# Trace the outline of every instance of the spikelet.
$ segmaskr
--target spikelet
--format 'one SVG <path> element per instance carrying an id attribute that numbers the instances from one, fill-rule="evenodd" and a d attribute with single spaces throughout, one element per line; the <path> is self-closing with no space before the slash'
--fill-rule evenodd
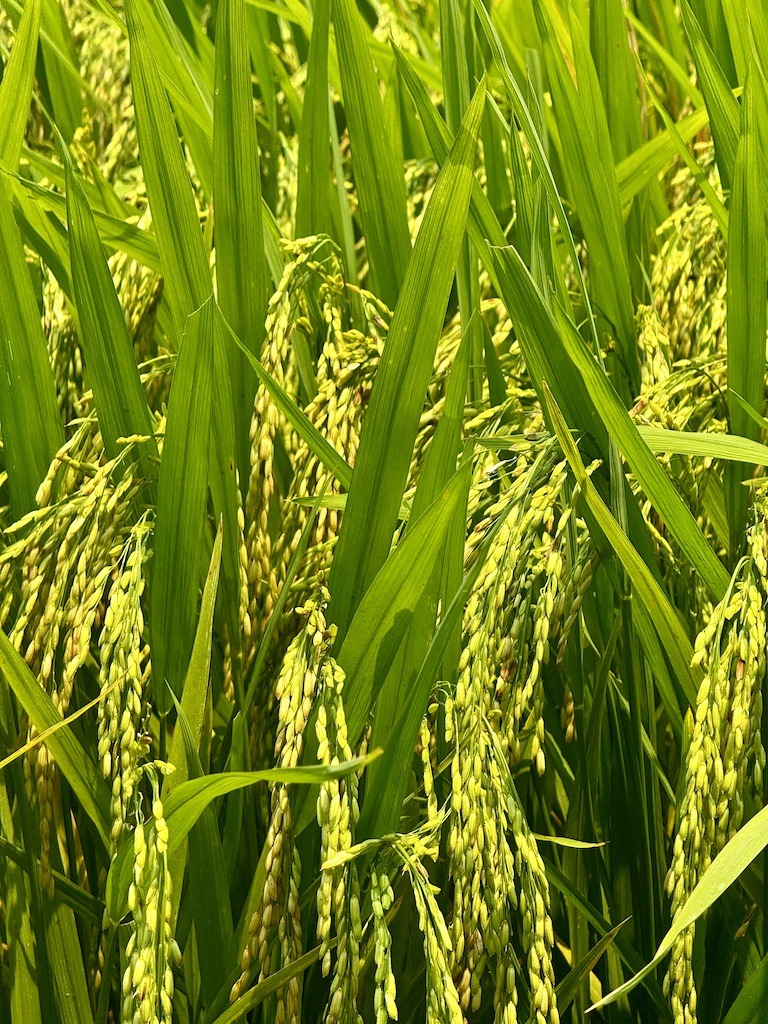
<path id="1" fill-rule="evenodd" d="M 642 393 L 647 392 L 650 388 L 663 382 L 670 374 L 672 358 L 668 335 L 654 306 L 641 306 L 636 310 L 635 319 L 637 334 L 637 346 L 640 363 Z"/>
<path id="2" fill-rule="evenodd" d="M 237 490 L 238 566 L 238 633 L 233 646 L 229 623 L 224 623 L 222 633 L 223 647 L 223 690 L 230 702 L 234 704 L 236 697 L 236 674 L 242 679 L 243 659 L 242 645 L 249 646 L 252 634 L 252 628 L 249 611 L 248 574 L 248 557 L 245 536 L 245 522 L 239 485 L 239 475 L 236 470 Z"/>
<path id="3" fill-rule="evenodd" d="M 281 287 L 271 301 L 265 364 L 287 390 L 298 387 L 292 347 L 286 350 L 291 331 L 297 331 L 321 346 L 317 374 L 317 393 L 305 408 L 307 417 L 352 466 L 355 460 L 361 423 L 388 323 L 389 312 L 370 295 L 344 285 L 339 257 L 326 239 L 303 239 L 293 247 L 297 258 L 286 270 Z M 251 631 L 245 643 L 244 664 L 246 671 L 285 582 L 289 566 L 311 513 L 304 501 L 324 492 L 330 497 L 341 492 L 338 484 L 305 443 L 296 437 L 267 390 L 258 388 L 252 425 L 251 474 L 245 512 L 246 529 L 244 551 L 248 593 L 247 613 Z M 279 666 L 284 634 L 293 635 L 295 609 L 320 586 L 328 570 L 339 527 L 339 511 L 320 507 L 302 560 L 267 653 L 267 668 L 259 677 L 251 731 L 253 766 L 268 765 L 271 752 L 274 717 L 274 667 Z M 285 495 L 280 494 L 274 470 L 275 450 L 281 445 L 291 459 L 293 475 Z M 364 334 L 352 325 L 361 306 L 368 333 Z M 321 316 L 313 318 L 313 310 L 319 309 Z"/>
<path id="4" fill-rule="evenodd" d="M 422 831 L 396 837 L 392 844 L 392 849 L 404 866 L 413 892 L 418 914 L 419 927 L 422 933 L 426 966 L 426 1024 L 464 1024 L 465 1018 L 460 1004 L 459 995 L 452 975 L 450 961 L 451 936 L 438 902 L 423 861 L 428 858 L 434 860 L 438 852 L 437 840 L 439 828 L 429 828 L 426 832 Z"/>
<path id="5" fill-rule="evenodd" d="M 573 508 L 566 502 L 559 504 L 566 480 L 565 463 L 554 466 L 546 485 L 533 491 L 524 507 L 514 511 L 502 530 L 498 544 L 506 545 L 499 555 L 498 574 L 494 577 L 484 569 L 485 585 L 484 601 L 492 602 L 491 620 L 493 631 L 489 638 L 488 656 L 498 667 L 493 700 L 501 712 L 503 742 L 515 760 L 522 756 L 525 742 L 529 737 L 531 758 L 540 774 L 544 769 L 542 668 L 549 659 L 551 641 L 568 609 L 561 595 L 568 555 L 567 534 Z"/>
<path id="6" fill-rule="evenodd" d="M 515 867 L 519 880 L 518 908 L 523 920 L 523 946 L 526 951 L 533 1017 L 537 1024 L 557 1024 L 559 1017 L 556 1002 L 552 957 L 554 946 L 554 935 L 550 911 L 549 888 L 544 866 L 536 841 L 529 829 L 523 813 L 517 801 L 512 782 L 508 778 L 507 785 L 512 794 L 507 805 L 512 833 L 516 836 Z M 509 985 L 509 956 L 500 958 L 507 974 L 506 984 Z M 497 1000 L 499 990 L 497 977 Z"/>
<path id="7" fill-rule="evenodd" d="M 569 639 L 576 623 L 584 600 L 594 579 L 594 575 L 599 564 L 599 554 L 595 551 L 589 551 L 580 560 L 569 575 L 558 610 L 564 619 L 560 632 L 557 648 L 557 667 L 562 668 L 564 661 Z"/>
<path id="8" fill-rule="evenodd" d="M 272 610 L 277 583 L 274 577 L 270 523 L 270 511 L 276 491 L 274 460 L 279 435 L 285 447 L 291 448 L 294 442 L 285 435 L 285 427 L 277 406 L 264 386 L 260 384 L 256 393 L 250 433 L 251 455 L 250 460 L 251 470 L 245 503 L 246 541 L 248 563 L 249 605 L 248 612 L 254 627 L 254 638 L 258 637 Z M 297 392 L 295 361 L 290 343 L 295 306 L 294 299 L 295 279 L 301 277 L 314 244 L 313 239 L 296 247 L 294 260 L 287 264 L 278 288 L 270 300 L 265 326 L 266 336 L 261 358 L 264 367 L 293 398 Z"/>
<path id="9" fill-rule="evenodd" d="M 83 357 L 76 328 L 64 295 L 52 274 L 47 270 L 44 277 L 43 302 L 44 312 L 43 323 L 48 349 L 48 353 L 53 371 L 60 414 L 65 424 L 87 412 L 83 397 L 84 388 L 83 375 Z"/>
<path id="10" fill-rule="evenodd" d="M 406 162 L 404 168 L 407 202 L 408 220 L 412 242 L 415 241 L 436 181 L 436 170 L 434 162 L 430 160 L 412 160 Z M 414 45 L 412 38 L 408 46 Z"/>
<path id="11" fill-rule="evenodd" d="M 127 966 L 124 973 L 122 986 L 123 996 L 122 1021 L 136 1024 L 172 1024 L 173 1012 L 172 1004 L 174 989 L 173 967 L 180 964 L 180 952 L 172 933 L 171 916 L 171 878 L 168 868 L 168 828 L 164 818 L 163 806 L 156 787 L 152 807 L 152 820 L 149 825 L 138 823 L 134 832 L 134 873 L 129 892 L 128 905 L 133 917 L 131 934 L 126 948 Z"/>
<path id="12" fill-rule="evenodd" d="M 14 578 L 20 575 L 20 590 L 15 619 L 8 636 L 63 716 L 68 709 L 76 675 L 89 655 L 91 638 L 107 583 L 116 563 L 129 525 L 131 505 L 139 486 L 130 476 L 119 478 L 119 460 L 103 463 L 103 445 L 92 420 L 86 420 L 57 454 L 38 492 L 39 508 L 16 522 L 7 533 L 20 536 L 0 554 L 0 579 L 9 592 Z M 46 892 L 52 893 L 51 853 L 55 766 L 43 744 L 31 749 L 24 764 L 30 799 L 39 801 L 41 822 L 41 881 Z M 12 610 L 9 602 L 3 606 L 4 617 Z M 30 726 L 30 740 L 36 737 L 36 730 Z"/>
<path id="13" fill-rule="evenodd" d="M 140 759 L 147 749 L 141 739 L 142 723 L 145 716 L 144 691 L 149 669 L 147 650 L 143 645 L 143 615 L 141 603 L 144 586 L 144 565 L 149 555 L 147 548 L 148 523 L 145 516 L 132 530 L 121 557 L 117 577 L 111 588 L 100 640 L 101 660 L 99 678 L 102 695 L 98 716 L 98 752 L 103 774 L 110 784 L 112 794 L 110 807 L 112 823 L 111 844 L 114 853 L 119 845 L 135 794 Z"/>
<path id="14" fill-rule="evenodd" d="M 275 136 L 277 143 L 277 195 L 275 207 L 275 218 L 284 238 L 290 238 L 293 232 L 297 199 L 299 141 L 297 133 L 287 135 L 283 132 L 278 132 Z M 303 63 L 298 57 L 293 36 L 286 31 L 286 26 L 281 26 L 280 30 L 286 48 L 283 52 L 282 58 L 292 62 L 297 72 Z"/>
<path id="15" fill-rule="evenodd" d="M 247 613 L 252 632 L 244 652 L 243 668 L 246 672 L 255 657 L 256 646 L 271 615 L 279 588 L 276 561 L 273 550 L 276 542 L 271 521 L 280 503 L 275 470 L 275 453 L 280 448 L 290 451 L 296 444 L 276 404 L 266 388 L 260 383 L 256 392 L 250 431 L 250 472 L 244 508 L 244 555 L 248 590 Z M 295 306 L 295 279 L 301 278 L 314 245 L 302 241 L 294 251 L 295 258 L 286 265 L 281 281 L 269 304 L 265 327 L 266 335 L 260 358 L 265 368 L 293 399 L 297 394 L 297 377 L 293 348 L 290 343 Z M 274 695 L 269 674 L 262 672 L 253 708 L 250 734 L 252 747 L 251 762 L 254 767 L 268 764 L 273 743 Z M 269 811 L 263 807 L 263 816 L 268 819 Z"/>
<path id="16" fill-rule="evenodd" d="M 436 742 L 435 731 L 431 725 L 429 712 L 423 719 L 420 727 L 419 742 L 418 746 L 422 764 L 422 782 L 427 803 L 427 822 L 436 822 L 439 815 L 438 801 L 434 781 L 434 775 L 432 765 L 432 749 Z M 436 711 L 438 705 L 433 705 Z"/>
<path id="17" fill-rule="evenodd" d="M 266 325 L 267 339 L 262 358 L 266 368 L 296 400 L 299 386 L 292 337 L 296 331 L 320 351 L 317 366 L 317 393 L 305 407 L 308 418 L 350 464 L 354 464 L 362 415 L 367 403 L 381 345 L 376 329 L 386 323 L 379 304 L 372 297 L 344 285 L 340 257 L 327 238 L 303 238 L 292 246 L 293 261 L 287 265 L 279 287 L 270 302 Z M 305 444 L 297 438 L 265 387 L 257 388 L 251 434 L 251 474 L 245 506 L 250 618 L 254 627 L 250 656 L 272 611 L 309 512 L 295 500 L 314 496 L 324 488 L 330 475 Z M 323 508 L 319 512 L 310 551 L 294 590 L 307 595 L 316 586 L 323 567 L 327 567 L 338 528 L 339 512 Z M 279 494 L 274 466 L 275 454 L 281 444 L 290 456 L 295 475 L 286 494 Z M 368 323 L 368 335 L 353 327 L 354 311 L 362 307 Z M 270 515 L 277 506 L 281 509 L 281 529 L 276 536 L 270 526 Z M 339 493 L 338 483 L 330 482 L 328 495 Z"/>
<path id="18" fill-rule="evenodd" d="M 725 353 L 726 306 L 725 243 L 708 202 L 702 201 L 694 205 L 683 205 L 671 215 L 660 230 L 665 237 L 652 269 L 652 288 L 659 317 L 668 337 L 672 361 Z"/>
<path id="19" fill-rule="evenodd" d="M 396 6 L 389 3 L 385 0 L 374 0 L 371 5 L 376 17 L 376 24 L 374 28 L 374 36 L 387 43 L 390 39 L 407 53 L 418 54 L 418 48 L 412 32 L 408 26 L 403 24 L 404 20 L 397 10 Z M 406 167 L 406 177 L 408 172 Z"/>
<path id="20" fill-rule="evenodd" d="M 702 432 L 720 432 L 728 429 L 724 395 L 727 390 L 726 360 L 720 351 L 721 341 L 690 358 L 679 358 L 673 364 L 670 344 L 659 317 L 650 307 L 641 307 L 638 313 L 638 346 L 641 353 L 642 389 L 632 411 L 633 418 L 639 424 L 681 431 Z M 650 532 L 662 570 L 678 607 L 699 616 L 706 607 L 708 596 L 686 558 L 637 482 L 632 479 L 632 485 Z M 714 458 L 664 454 L 657 456 L 678 489 L 714 550 L 722 549 L 717 530 L 707 514 L 704 496 L 711 482 L 719 480 L 719 466 Z"/>
<path id="21" fill-rule="evenodd" d="M 53 689 L 53 700 L 63 713 L 68 705 L 75 673 L 86 658 L 96 609 L 110 572 L 114 568 L 130 524 L 131 503 L 140 485 L 129 476 L 120 477 L 120 459 L 99 464 L 89 461 L 91 456 L 102 457 L 100 436 L 91 437 L 92 424 L 88 421 L 58 453 L 37 495 L 40 508 L 15 523 L 8 533 L 22 535 L 0 555 L 0 572 L 5 580 L 17 568 L 21 570 L 21 589 L 18 613 L 9 637 L 46 688 Z M 66 660 L 59 685 L 54 685 L 54 659 L 60 635 L 64 633 Z"/>
<path id="22" fill-rule="evenodd" d="M 392 941 L 386 916 L 394 901 L 394 893 L 387 874 L 374 866 L 371 872 L 371 899 L 374 934 L 375 987 L 374 998 L 374 1010 L 377 1024 L 387 1024 L 387 1020 L 398 1020 L 398 1012 L 396 1002 L 396 983 L 392 965 L 391 949 Z"/>
<path id="23" fill-rule="evenodd" d="M 137 362 L 142 364 L 158 356 L 158 344 L 155 334 L 156 317 L 163 289 L 163 282 L 158 274 L 122 252 L 116 252 L 109 260 L 109 267 L 121 307 L 124 313 L 129 335 L 132 341 Z M 145 203 L 143 188 L 134 191 L 126 198 L 140 209 Z M 168 397 L 158 393 L 156 384 L 148 396 L 152 407 L 159 408 L 161 398 Z M 144 210 L 138 219 L 137 226 L 147 230 L 151 225 L 151 218 L 148 211 Z"/>
<path id="24" fill-rule="evenodd" d="M 541 667 L 548 657 L 551 625 L 563 573 L 564 539 L 571 512 L 567 503 L 556 516 L 556 507 L 566 480 L 565 464 L 553 462 L 553 450 L 545 449 L 516 481 L 496 511 L 502 519 L 465 609 L 464 642 L 454 700 L 446 706 L 446 738 L 455 748 L 451 768 L 452 789 L 447 850 L 454 887 L 451 966 L 463 1012 L 475 1012 L 480 1004 L 482 978 L 492 956 L 496 958 L 496 1003 L 498 1020 L 514 1020 L 516 998 L 510 918 L 518 907 L 524 923 L 522 942 L 529 960 L 529 975 L 539 1021 L 558 1021 L 551 961 L 552 933 L 548 915 L 548 892 L 538 851 L 514 799 L 506 756 L 520 757 L 524 738 L 532 761 L 540 772 L 544 769 Z M 489 728 L 493 720 L 499 733 Z"/>
<path id="25" fill-rule="evenodd" d="M 361 1020 L 356 1008 L 360 970 L 360 947 L 362 936 L 358 871 L 354 860 L 340 864 L 335 858 L 352 848 L 354 832 L 359 816 L 357 775 L 351 774 L 345 778 L 328 780 L 321 785 L 317 803 L 317 819 L 321 829 L 321 877 L 317 897 L 317 936 L 321 945 L 322 974 L 327 975 L 331 968 L 330 942 L 332 925 L 336 931 L 337 946 L 328 1007 L 325 1018 L 326 1024 L 358 1024 Z M 345 674 L 332 657 L 322 664 L 316 729 L 319 763 L 336 765 L 353 757 L 348 741 L 342 694 Z"/>
<path id="26" fill-rule="evenodd" d="M 699 183 L 682 160 L 678 160 L 678 170 L 671 177 L 667 191 L 670 208 L 675 210 L 698 203 L 701 199 L 702 193 Z M 715 148 L 711 135 L 707 134 L 702 138 L 695 139 L 692 146 L 699 168 L 703 171 L 718 197 L 723 201 L 724 197 L 718 168 L 715 158 Z M 682 105 L 680 114 L 687 114 L 694 109 L 687 98 Z"/>
<path id="27" fill-rule="evenodd" d="M 301 955 L 302 943 L 299 903 L 300 859 L 293 842 L 293 826 L 288 785 L 275 784 L 271 793 L 271 816 L 267 837 L 266 875 L 259 907 L 252 916 L 249 928 L 249 942 L 242 955 L 241 976 L 232 989 L 231 998 L 236 999 L 245 990 L 252 964 L 258 964 L 260 981 L 273 971 L 270 943 L 276 930 L 279 939 L 280 967 L 286 967 Z M 276 688 L 276 696 L 279 703 L 277 739 L 275 745 L 276 763 L 282 767 L 295 767 L 300 761 L 304 745 L 304 733 L 318 686 L 321 681 L 334 633 L 327 628 L 324 611 L 329 596 L 323 589 L 300 611 L 306 622 L 285 653 Z M 300 982 L 294 977 L 279 993 L 276 1021 L 298 1022 L 300 1009 Z"/>
<path id="28" fill-rule="evenodd" d="M 745 792 L 749 789 L 759 805 L 766 758 L 761 734 L 762 694 L 766 670 L 766 602 L 768 598 L 768 533 L 764 506 L 748 534 L 748 552 L 735 571 L 726 597 L 717 605 L 695 644 L 694 664 L 704 664 L 707 672 L 699 691 L 677 817 L 678 824 L 666 886 L 675 917 L 712 860 L 742 824 Z M 670 998 L 676 1024 L 695 1024 L 697 1000 L 692 958 L 694 926 L 689 927 L 676 939 L 664 988 Z"/>
<path id="29" fill-rule="evenodd" d="M 343 331 L 337 306 L 325 295 L 323 299 L 329 334 L 318 363 L 318 393 L 305 410 L 309 419 L 351 466 L 355 464 L 361 426 L 379 359 L 379 349 L 372 340 L 353 330 Z M 304 502 L 320 493 L 330 496 L 341 493 L 340 486 L 303 441 L 294 455 L 294 477 L 283 507 L 283 528 L 275 548 L 278 587 L 282 586 L 290 562 L 310 513 Z M 340 524 L 341 515 L 336 509 L 318 508 L 307 552 L 293 588 L 297 596 L 311 591 L 328 571 Z"/>

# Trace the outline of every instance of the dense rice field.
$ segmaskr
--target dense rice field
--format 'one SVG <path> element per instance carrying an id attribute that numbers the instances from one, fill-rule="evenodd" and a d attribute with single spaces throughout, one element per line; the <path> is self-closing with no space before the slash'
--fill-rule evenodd
<path id="1" fill-rule="evenodd" d="M 746 1024 L 768 1020 L 768 782 L 765 751 L 768 522 L 765 431 L 768 4 L 763 0 L 114 0 L 0 0 L 0 1021 L 12 1024 L 601 1024 Z"/>

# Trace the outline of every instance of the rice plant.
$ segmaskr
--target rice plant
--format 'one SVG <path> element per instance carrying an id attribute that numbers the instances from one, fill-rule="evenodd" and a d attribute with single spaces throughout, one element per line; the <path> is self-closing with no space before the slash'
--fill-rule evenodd
<path id="1" fill-rule="evenodd" d="M 16 1024 L 657 1024 L 750 1024 L 768 1016 L 768 774 L 766 770 L 768 555 L 766 372 L 768 6 L 752 0 L 0 0 L 0 1021 Z"/>

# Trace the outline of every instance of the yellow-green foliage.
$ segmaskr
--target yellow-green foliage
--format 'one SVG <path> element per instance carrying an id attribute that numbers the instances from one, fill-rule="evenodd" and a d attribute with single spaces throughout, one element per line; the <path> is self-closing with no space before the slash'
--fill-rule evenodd
<path id="1" fill-rule="evenodd" d="M 768 23 L 762 4 L 701 3 L 536 0 L 276 3 L 48 0 L 0 1 L 0 426 L 3 442 L 0 484 L 0 1020 L 18 1024 L 359 1024 L 495 1024 L 747 1022 L 765 1017 L 764 796 L 768 508 L 763 470 L 766 272 L 763 182 Z M 641 972 L 660 946 L 667 973 Z"/>

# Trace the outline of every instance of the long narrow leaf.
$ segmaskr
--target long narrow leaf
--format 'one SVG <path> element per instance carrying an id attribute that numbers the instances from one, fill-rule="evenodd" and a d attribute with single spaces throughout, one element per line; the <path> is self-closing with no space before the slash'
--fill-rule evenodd
<path id="1" fill-rule="evenodd" d="M 484 104 L 485 86 L 480 84 L 450 154 L 441 171 L 424 218 L 392 322 L 363 427 L 345 514 L 330 576 L 331 618 L 338 626 L 340 643 L 363 595 L 387 557 L 392 540 L 422 408 L 464 230 L 472 180 L 477 136 Z"/>
<path id="2" fill-rule="evenodd" d="M 377 293 L 391 308 L 395 307 L 411 254 L 402 171 L 396 164 L 393 150 L 388 140 L 377 78 L 367 44 L 361 16 L 352 0 L 333 0 L 333 17 L 338 49 L 345 111 L 349 128 L 363 231 Z"/>
<path id="3" fill-rule="evenodd" d="M 216 78 L 213 144 L 217 300 L 224 315 L 239 337 L 246 340 L 254 355 L 259 356 L 263 337 L 267 298 L 267 269 L 263 243 L 259 157 L 254 119 L 244 0 L 221 0 L 218 8 L 216 44 Z M 244 487 L 249 467 L 249 429 L 257 383 L 255 374 L 240 350 L 229 342 L 227 352 L 231 383 L 238 470 Z"/>
<path id="4" fill-rule="evenodd" d="M 0 85 L 0 163 L 8 170 L 15 172 L 18 167 L 35 76 L 35 60 L 37 52 L 41 16 L 42 0 L 26 0 L 14 45 Z"/>
<path id="5" fill-rule="evenodd" d="M 413 744 L 407 754 L 407 765 L 383 765 L 392 745 L 397 745 L 404 728 L 395 725 L 411 695 L 435 629 L 438 604 L 448 609 L 461 582 L 466 528 L 466 501 L 458 501 L 453 518 L 447 527 L 442 559 L 438 558 L 432 577 L 416 607 L 406 640 L 382 686 L 372 730 L 371 742 L 385 751 L 385 758 L 371 768 L 367 785 L 374 791 L 382 788 L 382 781 L 394 791 L 394 799 L 399 806 L 403 795 L 393 782 L 396 777 L 406 778 L 403 767 L 409 770 Z M 406 529 L 406 536 L 438 497 L 454 473 L 461 440 L 461 425 L 468 378 L 471 335 L 464 334 L 448 383 L 444 412 L 427 453 Z M 460 629 L 454 625 L 452 640 L 452 655 L 457 666 L 460 653 Z M 425 703 L 415 724 L 417 729 L 426 708 Z M 406 738 L 413 725 L 413 716 L 405 730 Z M 453 672 L 444 672 L 444 678 L 450 679 Z M 398 825 L 395 819 L 389 828 Z"/>
<path id="6" fill-rule="evenodd" d="M 214 774 L 187 780 L 174 790 L 164 806 L 169 832 L 169 854 L 186 838 L 205 809 L 215 799 L 261 781 L 299 785 L 315 785 L 331 779 L 342 778 L 351 773 L 359 771 L 379 755 L 375 751 L 367 755 L 334 765 L 309 765 L 290 768 L 274 768 L 257 771 Z"/>
<path id="7" fill-rule="evenodd" d="M 207 505 L 213 369 L 214 303 L 212 297 L 188 321 L 172 384 L 159 480 L 150 597 L 151 610 L 150 631 L 153 659 L 152 665 L 156 707 L 168 711 L 167 683 L 177 695 L 181 693 L 183 676 L 190 659 L 196 629 L 200 560 Z"/>
<path id="8" fill-rule="evenodd" d="M 138 136 L 144 174 L 166 284 L 178 334 L 182 335 L 187 316 L 200 307 L 211 293 L 211 279 L 197 211 L 172 112 L 138 9 L 138 0 L 126 0 L 126 14 L 131 46 L 131 70 Z"/>
<path id="9" fill-rule="evenodd" d="M 625 368 L 633 385 L 637 384 L 637 356 L 635 342 L 630 277 L 618 186 L 614 170 L 610 134 L 593 64 L 577 18 L 571 18 L 574 52 L 579 78 L 577 89 L 554 34 L 544 3 L 536 7 L 538 23 L 544 44 L 561 140 L 567 154 L 566 169 L 588 247 L 591 286 L 596 305 L 602 308 L 622 348 Z"/>
<path id="10" fill-rule="evenodd" d="M 723 69 L 719 64 L 687 0 L 682 0 L 681 7 L 682 19 L 696 65 L 700 84 L 709 113 L 718 167 L 724 187 L 728 189 L 731 185 L 739 134 L 739 108 Z"/>
<path id="11" fill-rule="evenodd" d="M 134 435 L 147 437 L 149 441 L 141 443 L 141 469 L 146 476 L 155 476 L 157 452 L 152 421 L 137 368 L 132 345 L 95 222 L 86 198 L 75 176 L 68 153 L 64 149 L 67 192 L 67 211 L 72 282 L 87 370 L 106 450 L 110 458 L 115 458 L 120 450 L 117 440 Z"/>
<path id="12" fill-rule="evenodd" d="M 754 76 L 761 72 L 752 66 L 742 99 L 741 130 L 734 168 L 729 220 L 727 276 L 727 323 L 728 335 L 727 358 L 728 386 L 756 411 L 762 413 L 765 390 L 766 332 L 768 325 L 766 298 L 766 278 L 767 274 L 765 209 L 762 172 L 764 160 L 758 129 Z M 746 521 L 749 494 L 743 484 L 748 471 L 734 466 L 726 470 L 726 506 L 729 524 L 731 555 L 736 556 Z M 732 433 L 757 441 L 760 433 L 758 426 L 731 393 L 729 397 L 729 419 Z"/>
<path id="13" fill-rule="evenodd" d="M 170 751 L 170 762 L 176 770 L 164 779 L 162 794 L 165 800 L 175 786 L 186 780 L 188 776 L 188 765 L 186 737 L 187 731 L 191 734 L 196 752 L 202 728 L 209 683 L 213 620 L 221 561 L 223 533 L 219 526 L 214 543 L 210 564 L 203 591 L 201 609 L 191 656 L 184 683 L 180 705 L 185 727 L 175 730 Z M 186 851 L 182 847 L 169 857 L 168 868 L 172 883 L 171 895 L 173 910 L 172 918 L 175 918 L 179 907 L 186 855 Z"/>
<path id="14" fill-rule="evenodd" d="M 328 55 L 330 34 L 329 27 L 332 0 L 318 0 L 314 7 L 312 27 L 307 66 L 307 79 L 299 140 L 296 211 L 296 237 L 302 237 L 319 233 L 331 234 L 331 225 L 329 204 L 330 138 L 329 105 Z"/>

